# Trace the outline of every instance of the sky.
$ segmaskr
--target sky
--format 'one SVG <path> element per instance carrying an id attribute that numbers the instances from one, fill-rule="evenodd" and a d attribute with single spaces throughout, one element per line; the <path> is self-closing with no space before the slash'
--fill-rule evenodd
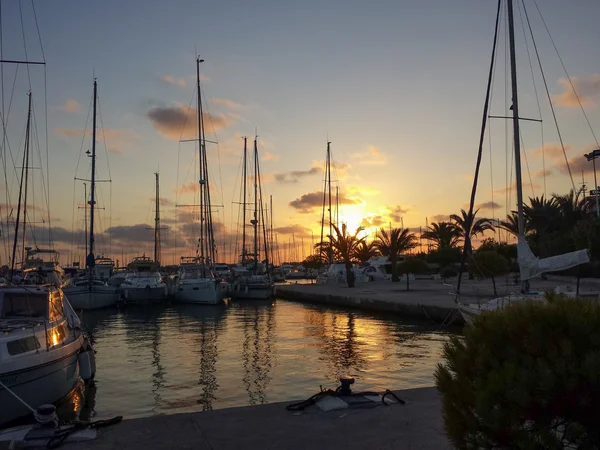
<path id="1" fill-rule="evenodd" d="M 139 1 L 16 0 L 1 3 L 2 58 L 47 62 L 45 66 L 3 64 L 1 76 L 4 126 L 2 223 L 15 219 L 27 116 L 27 92 L 31 89 L 34 108 L 33 129 L 28 241 L 41 245 L 48 241 L 48 208 L 52 237 L 64 263 L 84 260 L 84 184 L 74 178 L 89 178 L 89 161 L 84 152 L 90 148 L 92 81 L 98 80 L 98 179 L 113 181 L 98 184 L 97 252 L 128 262 L 134 254 L 152 254 L 156 171 L 160 173 L 163 262 L 172 263 L 196 251 L 197 232 L 193 208 L 175 205 L 194 204 L 194 186 L 197 182 L 197 145 L 178 140 L 195 137 L 195 57 L 199 54 L 207 139 L 219 142 L 207 146 L 214 205 L 220 260 L 235 262 L 235 238 L 239 233 L 240 171 L 244 137 L 258 136 L 264 202 L 273 195 L 273 221 L 282 259 L 303 259 L 320 235 L 321 206 L 327 141 L 331 142 L 334 188 L 339 190 L 339 220 L 354 230 L 361 224 L 370 236 L 381 226 L 404 226 L 416 230 L 468 207 L 477 151 L 496 14 L 496 1 L 467 0 L 379 1 L 369 5 L 356 1 L 253 2 Z M 598 146 L 593 133 L 599 134 L 600 68 L 596 57 L 600 31 L 595 22 L 600 6 L 596 0 L 538 2 L 538 6 L 591 124 L 590 130 L 533 0 L 525 2 L 576 188 L 580 187 L 583 169 L 587 185 L 592 188 L 593 168 L 581 155 Z M 531 40 L 524 32 L 523 6 L 515 4 L 520 116 L 544 121 L 522 123 L 525 197 L 567 192 L 572 186 Z M 503 218 L 515 205 L 514 181 L 510 122 L 490 118 L 477 197 L 481 216 Z M 492 115 L 509 115 L 510 96 L 507 92 L 505 17 L 502 21 L 491 110 Z M 4 224 L 0 261 L 6 262 L 13 244 Z"/>

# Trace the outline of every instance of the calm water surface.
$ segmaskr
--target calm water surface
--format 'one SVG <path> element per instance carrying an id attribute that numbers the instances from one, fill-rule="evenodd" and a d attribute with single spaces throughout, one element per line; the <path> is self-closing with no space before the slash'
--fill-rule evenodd
<path id="1" fill-rule="evenodd" d="M 274 302 L 235 302 L 220 306 L 173 305 L 154 308 L 131 308 L 121 311 L 84 312 L 83 321 L 93 340 L 97 354 L 96 387 L 86 392 L 86 398 L 73 400 L 83 403 L 86 416 L 101 418 L 117 415 L 132 417 L 195 411 L 289 400 L 307 397 L 319 391 L 319 385 L 334 388 L 340 375 L 350 374 L 356 378 L 355 388 L 361 390 L 399 389 L 433 385 L 433 370 L 440 358 L 442 346 L 452 330 L 349 310 L 335 309 L 278 300 Z"/>

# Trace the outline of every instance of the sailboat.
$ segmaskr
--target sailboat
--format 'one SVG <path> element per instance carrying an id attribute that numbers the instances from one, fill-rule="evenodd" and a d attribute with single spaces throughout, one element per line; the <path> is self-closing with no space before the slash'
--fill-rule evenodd
<path id="1" fill-rule="evenodd" d="M 95 242 L 94 229 L 95 206 L 96 160 L 96 139 L 97 95 L 97 80 L 94 80 L 93 91 L 93 117 L 92 146 L 91 155 L 87 155 L 91 158 L 91 186 L 90 199 L 88 203 L 90 207 L 89 222 L 89 252 L 86 257 L 86 276 L 72 281 L 63 288 L 64 292 L 74 309 L 98 309 L 113 306 L 116 304 L 119 298 L 119 289 L 114 286 L 109 286 L 106 281 L 109 277 L 99 277 L 95 267 L 98 262 L 100 267 L 104 268 L 111 263 L 107 258 L 96 259 L 94 255 L 94 246 Z M 102 271 L 103 276 L 105 271 Z"/>
<path id="2" fill-rule="evenodd" d="M 242 248 L 241 261 L 233 270 L 233 282 L 230 295 L 234 299 L 269 299 L 274 295 L 273 283 L 269 271 L 269 259 L 267 249 L 267 241 L 263 239 L 265 247 L 265 264 L 260 263 L 259 232 L 264 231 L 264 225 L 262 203 L 262 195 L 260 187 L 260 174 L 257 141 L 255 136 L 253 153 L 254 165 L 254 203 L 253 218 L 250 222 L 253 228 L 253 252 L 250 256 L 245 248 L 246 242 L 246 209 L 247 157 L 247 138 L 244 136 L 244 155 L 242 184 L 243 182 L 243 203 Z M 248 260 L 248 256 L 253 257 Z"/>
<path id="3" fill-rule="evenodd" d="M 224 299 L 227 289 L 227 285 L 214 275 L 216 247 L 213 229 L 209 177 L 206 150 L 206 144 L 204 128 L 204 120 L 202 112 L 202 99 L 200 81 L 200 63 L 205 61 L 197 57 L 196 61 L 197 77 L 197 113 L 199 160 L 199 169 L 200 177 L 199 181 L 200 219 L 200 233 L 198 241 L 198 246 L 195 257 L 182 257 L 178 270 L 177 280 L 175 288 L 175 301 L 186 303 L 211 304 L 218 304 Z"/>
<path id="4" fill-rule="evenodd" d="M 522 285 L 521 292 L 491 299 L 485 302 L 476 304 L 465 304 L 460 299 L 460 285 L 462 269 L 459 274 L 458 284 L 455 296 L 458 308 L 465 321 L 469 324 L 483 311 L 490 311 L 500 309 L 514 302 L 533 301 L 545 302 L 544 292 L 529 291 L 529 280 L 548 272 L 565 270 L 589 262 L 589 255 L 587 250 L 579 250 L 555 256 L 540 259 L 533 254 L 526 240 L 523 207 L 523 190 L 521 164 L 520 118 L 519 114 L 517 70 L 516 66 L 515 33 L 513 6 L 513 0 L 506 0 L 508 19 L 512 99 L 513 142 L 517 198 L 518 230 L 517 257 Z M 496 50 L 501 3 L 499 3 L 496 24 L 496 35 L 494 41 L 494 49 L 488 82 L 488 88 L 484 110 L 484 119 L 481 132 L 479 154 L 471 198 L 469 214 L 472 218 L 479 169 L 490 96 L 490 91 L 493 75 L 494 54 Z M 465 251 L 470 244 L 468 235 L 465 239 Z"/>
<path id="5" fill-rule="evenodd" d="M 74 389 L 79 380 L 81 363 L 87 358 L 86 378 L 93 376 L 89 357 L 93 359 L 93 351 L 87 351 L 80 321 L 60 287 L 62 280 L 62 273 L 56 260 L 46 261 L 42 256 L 49 253 L 56 255 L 55 251 L 25 248 L 25 229 L 19 230 L 25 223 L 20 221 L 21 209 L 26 218 L 27 198 L 27 181 L 29 162 L 32 105 L 30 92 L 25 145 L 19 192 L 18 209 L 15 224 L 10 272 L 8 282 L 0 288 L 0 427 L 31 413 L 31 408 L 58 401 Z M 24 264 L 22 269 L 23 277 L 17 276 L 15 264 L 16 250 L 20 232 L 22 231 Z"/>

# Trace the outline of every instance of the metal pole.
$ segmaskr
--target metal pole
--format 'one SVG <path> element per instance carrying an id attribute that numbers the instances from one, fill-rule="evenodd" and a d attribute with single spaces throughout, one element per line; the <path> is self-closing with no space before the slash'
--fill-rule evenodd
<path id="1" fill-rule="evenodd" d="M 594 177 L 594 181 L 596 193 L 595 197 L 596 199 L 596 213 L 597 217 L 600 217 L 600 207 L 599 203 L 600 203 L 599 199 L 598 188 L 597 178 L 595 162 L 596 157 L 594 156 L 592 160 L 593 164 Z"/>

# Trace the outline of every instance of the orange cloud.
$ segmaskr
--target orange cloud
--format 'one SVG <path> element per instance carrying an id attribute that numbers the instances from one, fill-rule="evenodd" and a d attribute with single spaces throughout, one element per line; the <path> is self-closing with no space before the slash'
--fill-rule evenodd
<path id="1" fill-rule="evenodd" d="M 98 142 L 106 141 L 107 151 L 117 154 L 121 153 L 127 148 L 135 146 L 141 137 L 135 131 L 128 129 L 113 129 L 99 128 L 97 131 L 97 138 Z M 57 135 L 67 138 L 77 138 L 81 139 L 85 136 L 92 137 L 92 130 L 86 129 L 88 130 L 72 128 L 55 128 L 54 131 Z"/>
<path id="2" fill-rule="evenodd" d="M 279 160 L 279 155 L 278 155 L 268 151 L 264 153 L 263 158 L 264 160 L 269 161 L 275 161 Z"/>
<path id="3" fill-rule="evenodd" d="M 241 104 L 225 98 L 211 98 L 210 102 L 216 105 L 221 106 L 222 106 L 228 109 L 238 110 L 243 108 L 245 106 Z"/>
<path id="4" fill-rule="evenodd" d="M 76 100 L 72 99 L 68 99 L 63 106 L 57 108 L 65 112 L 76 114 L 80 113 L 82 109 L 81 106 Z"/>
<path id="5" fill-rule="evenodd" d="M 155 129 L 166 138 L 174 140 L 187 139 L 192 139 L 197 137 L 197 109 L 181 103 L 177 103 L 172 106 L 161 106 L 152 108 L 148 111 L 147 116 L 151 121 Z M 216 116 L 206 112 L 202 112 L 206 129 L 217 131 L 231 125 L 235 122 L 231 117 L 224 115 Z"/>
<path id="6" fill-rule="evenodd" d="M 170 75 L 163 75 L 159 78 L 164 82 L 171 85 L 176 85 L 182 87 L 186 87 L 187 84 L 185 79 L 181 78 L 176 78 Z"/>
<path id="7" fill-rule="evenodd" d="M 365 165 L 382 165 L 387 163 L 387 157 L 378 147 L 374 146 L 369 146 L 364 152 L 360 153 L 355 153 L 351 155 L 352 158 L 358 160 L 359 163 Z"/>
<path id="8" fill-rule="evenodd" d="M 321 190 L 305 194 L 289 203 L 289 206 L 304 214 L 312 212 L 315 208 L 322 207 L 324 194 Z M 341 192 L 340 191 L 336 201 L 340 205 L 349 205 L 360 204 L 363 202 L 358 198 L 352 198 Z"/>
<path id="9" fill-rule="evenodd" d="M 594 104 L 592 97 L 597 96 L 600 92 L 600 74 L 594 74 L 583 77 L 571 77 L 572 87 L 568 79 L 562 78 L 557 81 L 564 91 L 559 94 L 553 96 L 558 105 L 566 107 L 579 107 L 580 102 L 582 106 L 593 106 Z"/>

